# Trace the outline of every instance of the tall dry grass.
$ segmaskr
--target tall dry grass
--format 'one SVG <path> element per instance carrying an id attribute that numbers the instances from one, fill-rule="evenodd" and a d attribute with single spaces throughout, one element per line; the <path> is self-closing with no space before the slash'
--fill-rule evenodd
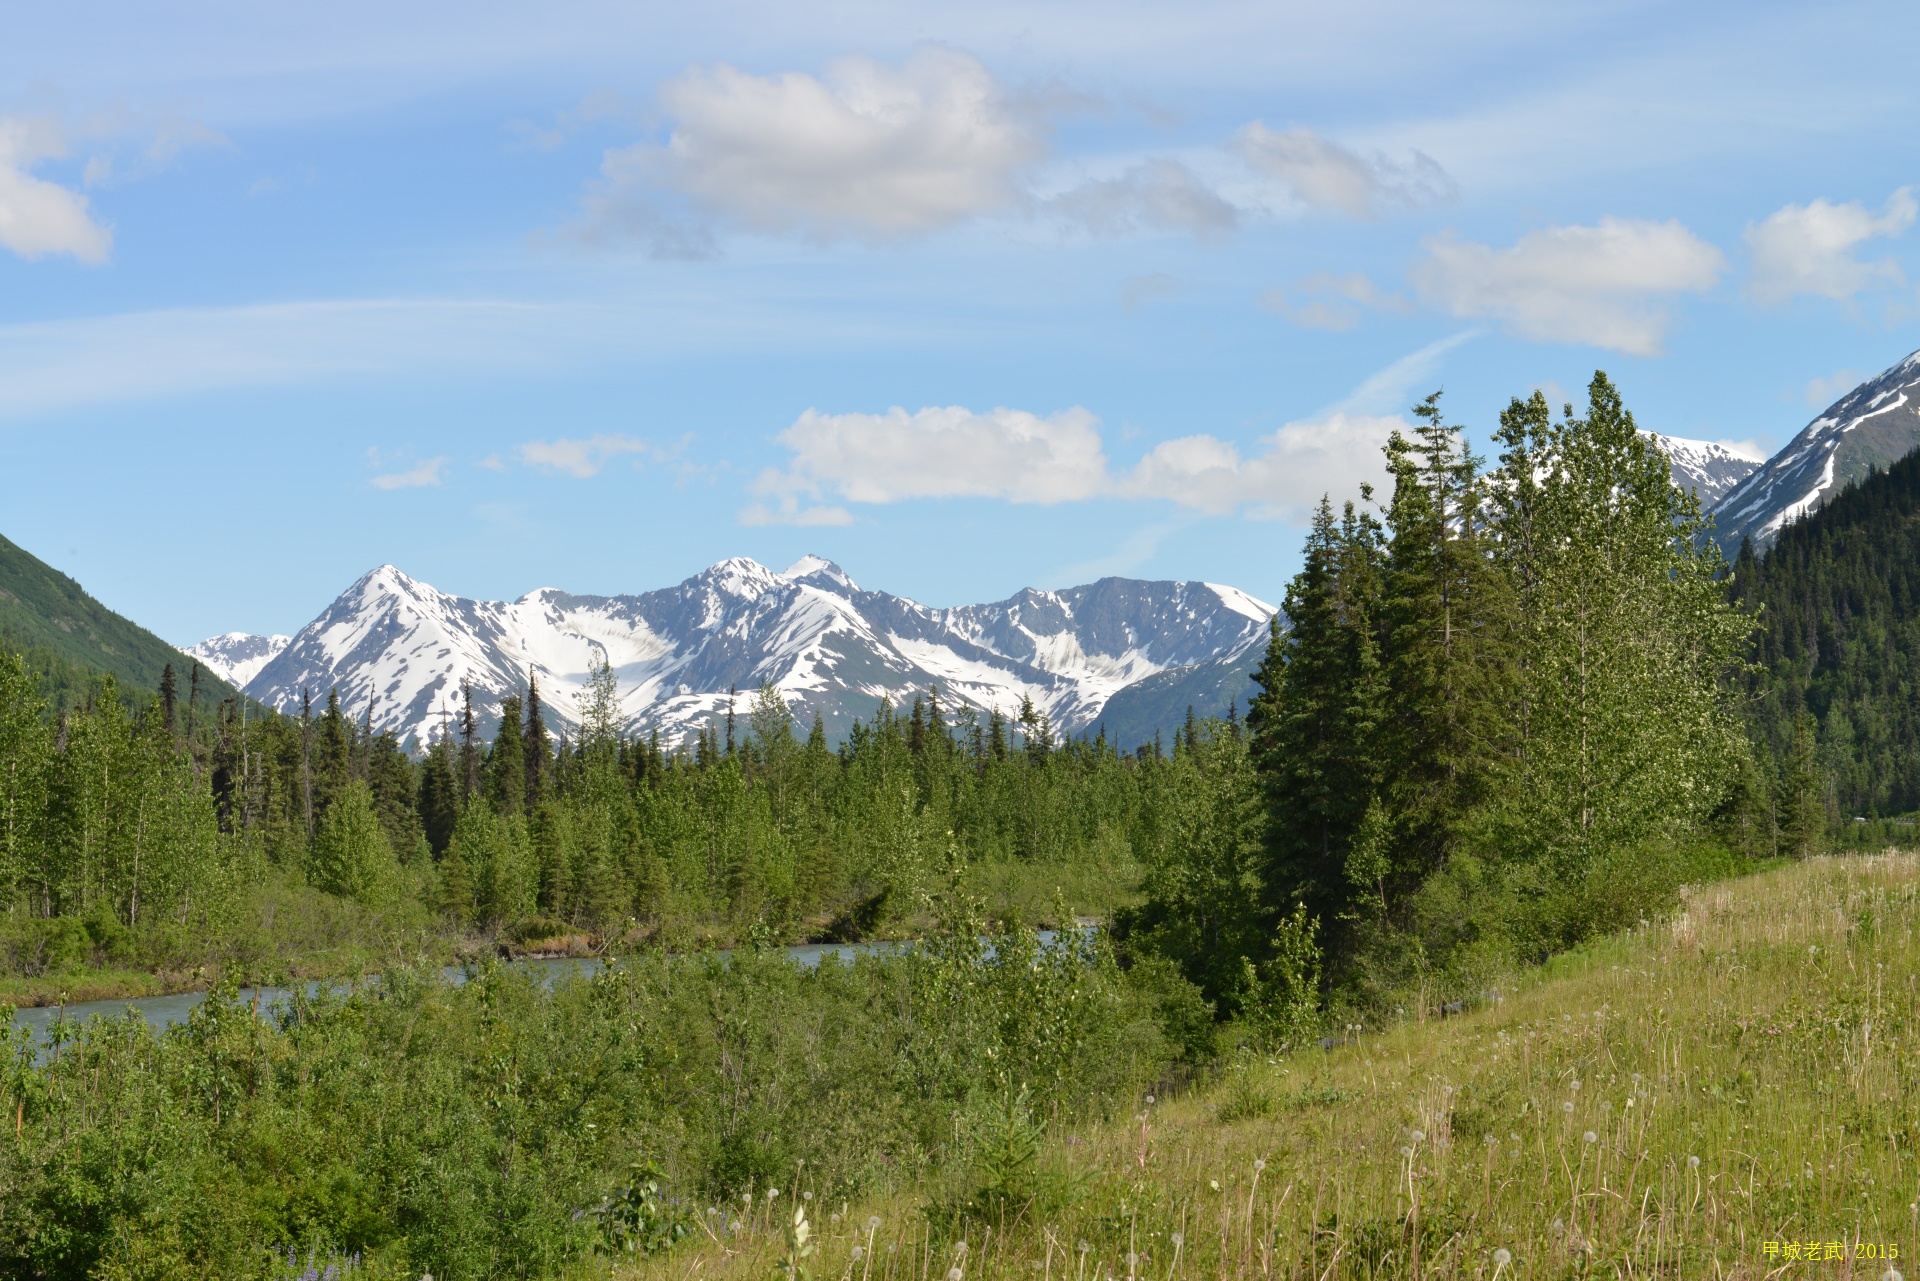
<path id="1" fill-rule="evenodd" d="M 1914 855 L 1886 854 L 1805 863 L 1688 892 L 1679 915 L 1557 959 L 1456 1018 L 1349 1029 L 1331 1049 L 1239 1062 L 1179 1097 L 1142 1098 L 1131 1116 L 1083 1129 L 1054 1128 L 1025 1171 L 998 1171 L 998 1185 L 1027 1189 L 1019 1201 L 965 1200 L 966 1187 L 924 1184 L 863 1204 L 814 1205 L 801 1169 L 785 1197 L 705 1209 L 693 1245 L 629 1265 L 625 1277 L 770 1278 L 786 1258 L 796 1189 L 815 1229 L 806 1268 L 817 1281 L 1173 1281 L 1177 1278 L 1460 1278 L 1621 1276 L 1881 1278 L 1920 1250 L 1920 947 L 1914 936 L 1920 896 Z"/>

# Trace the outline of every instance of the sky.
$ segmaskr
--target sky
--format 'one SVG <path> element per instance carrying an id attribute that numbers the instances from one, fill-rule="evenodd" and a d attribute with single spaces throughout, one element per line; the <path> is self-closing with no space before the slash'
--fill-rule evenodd
<path id="1" fill-rule="evenodd" d="M 1116 576 L 1227 582 L 1277 604 L 1294 569 L 1310 505 L 1353 498 L 1380 473 L 1380 445 L 1430 391 L 1478 442 L 1513 395 L 1576 401 L 1604 368 L 1645 428 L 1770 453 L 1854 384 L 1920 348 L 1920 89 L 1898 58 L 1920 35 L 1920 9 L 1901 4 L 1407 3 L 709 3 L 200 3 L 172 6 L 80 1 L 16 11 L 0 62 L 0 531 L 175 644 L 226 631 L 293 632 L 379 563 L 467 597 L 645 592 L 737 555 L 780 569 L 810 552 L 838 561 L 859 584 L 943 607 Z"/>

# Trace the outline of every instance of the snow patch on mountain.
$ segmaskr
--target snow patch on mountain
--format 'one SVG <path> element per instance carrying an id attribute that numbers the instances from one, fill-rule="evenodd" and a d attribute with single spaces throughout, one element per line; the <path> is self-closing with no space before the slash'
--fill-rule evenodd
<path id="1" fill-rule="evenodd" d="M 1800 431 L 1788 445 L 1734 487 L 1714 509 L 1720 539 L 1731 552 L 1745 538 L 1762 547 L 1772 541 L 1782 528 L 1821 506 L 1847 482 L 1861 479 L 1873 468 L 1883 468 L 1920 446 L 1920 410 L 1914 399 L 1920 392 L 1920 352 L 1916 352 L 1848 393 Z"/>
<path id="2" fill-rule="evenodd" d="M 900 706 L 935 685 L 946 702 L 1012 713 L 1028 698 L 1068 734 L 1087 728 L 1117 691 L 1167 669 L 1237 659 L 1265 641 L 1272 607 L 1237 589 L 1216 584 L 1109 579 L 1055 592 L 1028 590 L 996 603 L 935 610 L 887 593 L 863 591 L 834 562 L 808 555 L 780 574 L 743 557 L 723 561 L 676 586 L 635 596 L 589 597 L 544 587 L 510 602 L 472 600 L 443 593 L 387 564 L 365 574 L 306 627 L 248 672 L 247 693 L 288 713 L 337 690 L 346 713 L 416 744 L 431 743 L 455 721 L 466 689 L 488 734 L 505 698 L 537 685 L 551 725 L 571 733 L 590 670 L 603 659 L 617 673 L 624 727 L 678 743 L 732 707 L 742 717 L 762 683 L 778 689 L 804 723 L 818 713 L 836 736 L 886 698 Z M 261 638 L 220 637 L 195 648 L 221 652 Z"/>
<path id="3" fill-rule="evenodd" d="M 234 687 L 242 688 L 265 666 L 291 643 L 291 638 L 283 635 L 266 636 L 241 632 L 231 632 L 207 639 L 182 651 Z"/>
<path id="4" fill-rule="evenodd" d="M 1697 493 L 1703 510 L 1709 510 L 1742 480 L 1766 462 L 1766 455 L 1748 445 L 1727 441 L 1713 442 L 1644 432 L 1669 458 L 1674 484 Z"/>

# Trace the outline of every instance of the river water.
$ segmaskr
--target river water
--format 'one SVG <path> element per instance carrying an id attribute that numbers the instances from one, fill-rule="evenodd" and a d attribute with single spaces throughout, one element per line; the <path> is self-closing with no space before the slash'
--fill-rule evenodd
<path id="1" fill-rule="evenodd" d="M 60 1006 L 18 1008 L 13 1021 L 30 1029 L 37 1044 L 46 1045 L 49 1026 L 59 1018 L 82 1022 L 94 1017 L 120 1018 L 131 1008 L 160 1030 L 188 1019 L 189 1013 L 207 997 L 205 990 L 144 998 L 89 1001 Z M 828 953 L 848 961 L 861 954 L 877 954 L 900 950 L 908 944 L 893 942 L 838 945 L 816 944 L 790 946 L 783 949 L 787 956 L 807 968 L 816 967 Z M 502 963 L 541 973 L 548 983 L 571 968 L 588 977 L 604 967 L 598 958 L 532 958 Z M 241 999 L 265 1009 L 292 997 L 292 989 L 268 986 L 241 988 Z M 465 982 L 468 970 L 461 966 L 449 966 L 440 971 L 444 980 L 455 985 Z M 305 985 L 309 995 L 327 981 L 314 981 Z M 1042 931 L 1042 942 L 1050 942 L 1054 934 Z"/>

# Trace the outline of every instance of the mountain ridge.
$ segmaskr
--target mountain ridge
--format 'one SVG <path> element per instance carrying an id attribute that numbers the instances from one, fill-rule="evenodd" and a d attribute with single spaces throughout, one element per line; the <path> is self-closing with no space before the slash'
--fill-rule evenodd
<path id="1" fill-rule="evenodd" d="M 780 574 L 747 558 L 726 559 L 672 587 L 631 596 L 587 596 L 543 586 L 512 601 L 477 601 L 444 593 L 388 564 L 367 572 L 288 641 L 229 632 L 192 648 L 206 660 L 257 663 L 245 688 L 265 704 L 296 713 L 304 697 L 337 689 L 349 714 L 420 745 L 432 741 L 459 712 L 462 682 L 471 682 L 483 729 L 497 722 L 502 700 L 537 680 L 551 719 L 563 733 L 578 723 L 577 701 L 591 665 L 605 659 L 620 678 L 622 727 L 680 742 L 729 712 L 743 716 L 762 682 L 776 687 L 804 722 L 817 714 L 836 738 L 886 698 L 899 705 L 935 686 L 949 703 L 1013 715 L 1027 698 L 1065 734 L 1087 731 L 1116 693 L 1158 673 L 1237 661 L 1265 640 L 1272 606 L 1223 584 L 1109 578 L 1059 591 L 1023 590 L 999 602 L 940 608 L 861 588 L 834 562 L 808 555 Z"/>

